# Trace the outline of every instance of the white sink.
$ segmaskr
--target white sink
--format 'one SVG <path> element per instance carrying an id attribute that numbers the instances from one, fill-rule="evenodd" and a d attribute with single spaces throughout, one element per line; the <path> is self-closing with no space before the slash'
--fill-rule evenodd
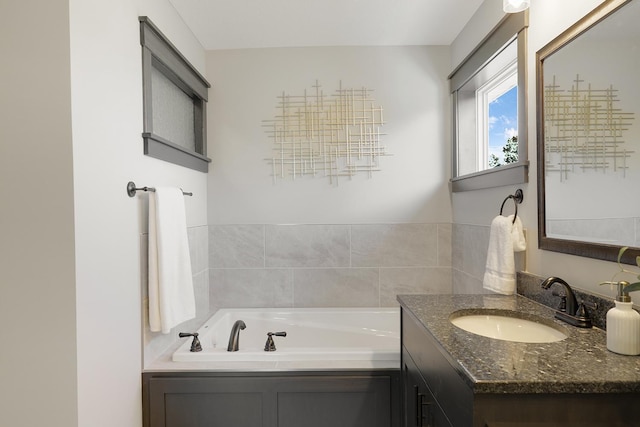
<path id="1" fill-rule="evenodd" d="M 522 314 L 514 311 L 486 309 L 473 309 L 471 310 L 461 310 L 453 313 L 450 318 L 451 323 L 457 327 L 469 332 L 486 337 L 508 341 L 528 343 L 548 343 L 564 340 L 569 335 L 562 331 L 562 327 L 554 325 L 552 321 L 530 315 Z"/>

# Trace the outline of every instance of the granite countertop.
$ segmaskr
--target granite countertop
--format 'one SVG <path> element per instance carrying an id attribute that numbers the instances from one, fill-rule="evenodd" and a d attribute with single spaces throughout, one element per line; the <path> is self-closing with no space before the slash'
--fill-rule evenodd
<path id="1" fill-rule="evenodd" d="M 640 392 L 640 356 L 624 356 L 606 350 L 606 333 L 598 328 L 586 329 L 574 327 L 554 318 L 554 310 L 519 295 L 512 296 L 492 295 L 401 295 L 397 297 L 402 308 L 410 312 L 431 334 L 440 345 L 443 354 L 475 393 L 595 393 Z M 568 332 L 568 338 L 558 342 L 538 344 L 512 342 L 483 337 L 455 327 L 449 320 L 449 316 L 457 310 L 474 308 L 511 310 L 541 317 L 553 322 Z"/>

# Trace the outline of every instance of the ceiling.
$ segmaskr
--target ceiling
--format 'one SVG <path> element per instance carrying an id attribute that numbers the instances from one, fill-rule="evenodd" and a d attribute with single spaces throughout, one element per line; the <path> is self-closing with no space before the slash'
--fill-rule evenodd
<path id="1" fill-rule="evenodd" d="M 169 0 L 206 50 L 281 47 L 341 46 L 449 45 L 479 7 L 483 0 Z"/>

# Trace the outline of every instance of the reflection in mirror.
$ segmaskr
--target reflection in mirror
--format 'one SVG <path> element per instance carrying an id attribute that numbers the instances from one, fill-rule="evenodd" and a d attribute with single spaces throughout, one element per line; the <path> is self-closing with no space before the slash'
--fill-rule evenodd
<path id="1" fill-rule="evenodd" d="M 637 190 L 640 179 L 640 125 L 637 121 L 640 107 L 640 86 L 636 73 L 640 66 L 640 35 L 637 24 L 640 14 L 640 1 L 609 0 L 538 52 L 538 166 L 540 217 L 539 231 L 540 248 L 615 261 L 620 246 L 640 247 L 640 198 Z M 638 253 L 630 250 L 624 262 L 631 262 Z"/>

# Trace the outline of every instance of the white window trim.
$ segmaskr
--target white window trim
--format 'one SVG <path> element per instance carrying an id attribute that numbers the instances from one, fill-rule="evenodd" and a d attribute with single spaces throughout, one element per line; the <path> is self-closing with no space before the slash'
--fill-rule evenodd
<path id="1" fill-rule="evenodd" d="M 518 85 L 517 59 L 514 59 L 511 63 L 476 90 L 477 136 L 477 163 L 478 171 L 493 169 L 489 167 L 489 106 L 491 102 L 505 93 Z"/>

